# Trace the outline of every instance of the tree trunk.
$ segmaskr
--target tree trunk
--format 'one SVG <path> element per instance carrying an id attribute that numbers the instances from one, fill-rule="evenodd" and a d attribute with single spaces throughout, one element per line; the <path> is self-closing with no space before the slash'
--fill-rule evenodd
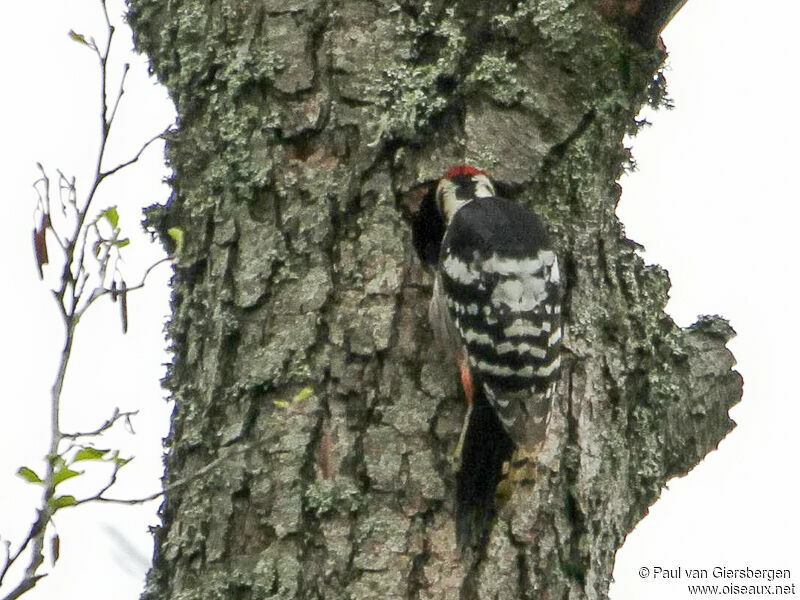
<path id="1" fill-rule="evenodd" d="M 614 215 L 626 152 L 622 142 L 643 102 L 658 102 L 662 82 L 656 33 L 679 1 L 552 0 L 480 1 L 190 0 L 130 0 L 137 41 L 177 104 L 181 127 L 168 144 L 175 194 L 167 207 L 150 210 L 150 223 L 158 228 L 181 227 L 186 237 L 175 272 L 170 336 L 176 356 L 166 381 L 176 403 L 166 462 L 166 492 L 153 567 L 143 599 L 159 599 L 605 598 L 616 550 L 671 477 L 688 472 L 733 426 L 727 411 L 741 396 L 741 381 L 725 343 L 734 333 L 721 318 L 706 318 L 682 330 L 663 312 L 670 280 L 663 268 L 645 266 Z M 412 186 L 464 161 L 481 165 L 519 202 L 529 205 L 546 220 L 566 268 L 564 366 L 546 442 L 532 476 L 517 482 L 496 521 L 483 555 L 464 558 L 456 551 L 453 520 L 454 466 L 451 458 L 463 415 L 455 371 L 433 347 L 426 317 L 432 279 L 421 267 L 399 207 Z"/>

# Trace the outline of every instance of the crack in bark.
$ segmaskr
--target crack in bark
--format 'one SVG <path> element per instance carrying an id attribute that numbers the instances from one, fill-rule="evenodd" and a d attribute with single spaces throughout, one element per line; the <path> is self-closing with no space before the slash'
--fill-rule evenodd
<path id="1" fill-rule="evenodd" d="M 539 171 L 541 173 L 549 173 L 563 160 L 571 146 L 587 132 L 590 126 L 594 123 L 596 116 L 596 110 L 592 108 L 584 114 L 578 123 L 562 141 L 552 146 L 543 159 Z"/>

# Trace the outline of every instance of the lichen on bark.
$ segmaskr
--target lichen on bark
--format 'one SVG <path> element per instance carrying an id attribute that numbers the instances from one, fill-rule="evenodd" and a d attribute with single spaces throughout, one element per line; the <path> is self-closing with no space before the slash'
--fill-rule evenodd
<path id="1" fill-rule="evenodd" d="M 620 193 L 616 181 L 628 156 L 621 142 L 640 106 L 657 92 L 663 53 L 630 39 L 626 30 L 605 19 L 593 1 L 529 0 L 502 2 L 275 0 L 129 0 L 136 41 L 175 100 L 181 126 L 168 145 L 175 194 L 165 209 L 151 211 L 154 227 L 183 227 L 186 241 L 173 282 L 173 315 L 168 331 L 176 355 L 166 383 L 176 401 L 164 482 L 177 482 L 224 456 L 209 474 L 167 491 L 145 598 L 603 598 L 607 593 L 616 548 L 657 497 L 667 478 L 689 471 L 733 426 L 726 412 L 740 397 L 741 383 L 725 344 L 733 332 L 721 319 L 709 317 L 682 330 L 664 313 L 669 281 L 664 269 L 644 265 L 613 213 Z M 505 500 L 484 554 L 466 560 L 456 552 L 452 514 L 454 474 L 451 457 L 463 413 L 453 372 L 432 345 L 426 317 L 431 281 L 416 257 L 397 201 L 419 181 L 438 177 L 450 163 L 479 162 L 519 201 L 541 212 L 558 243 L 568 278 L 564 367 L 548 438 L 531 476 L 518 482 Z"/>

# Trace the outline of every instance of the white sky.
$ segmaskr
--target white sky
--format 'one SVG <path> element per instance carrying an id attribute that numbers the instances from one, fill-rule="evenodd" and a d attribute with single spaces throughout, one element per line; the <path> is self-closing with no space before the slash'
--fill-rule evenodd
<path id="1" fill-rule="evenodd" d="M 648 116 L 654 124 L 632 140 L 639 171 L 625 178 L 619 213 L 629 236 L 646 247 L 645 259 L 668 268 L 673 284 L 668 310 L 680 325 L 689 325 L 698 314 L 719 313 L 728 318 L 740 335 L 730 344 L 745 380 L 744 401 L 731 412 L 739 427 L 687 477 L 674 480 L 618 553 L 611 600 L 678 600 L 689 597 L 688 580 L 640 579 L 639 568 L 787 568 L 800 588 L 797 462 L 800 448 L 794 431 L 800 415 L 795 377 L 800 320 L 797 316 L 797 225 L 800 215 L 796 178 L 800 126 L 793 112 L 799 96 L 795 26 L 800 20 L 800 4 L 794 0 L 763 0 L 756 6 L 744 0 L 690 0 L 664 33 L 670 54 L 668 82 L 677 109 Z M 53 302 L 36 275 L 30 242 L 37 159 L 53 174 L 56 167 L 78 177 L 79 190 L 84 192 L 97 142 L 96 72 L 90 52 L 67 38 L 69 28 L 84 33 L 103 31 L 96 1 L 40 0 L 0 4 L 0 23 L 7 24 L 0 38 L 7 89 L 0 97 L 0 169 L 7 186 L 4 236 L 0 236 L 0 266 L 13 292 L 0 295 L 0 380 L 4 381 L 0 411 L 0 533 L 14 548 L 31 522 L 40 491 L 13 474 L 23 464 L 39 470 L 46 447 L 47 399 L 61 342 L 60 326 Z M 116 407 L 140 411 L 135 437 L 121 431 L 101 443 L 135 456 L 117 490 L 119 496 L 142 496 L 158 489 L 161 464 L 160 438 L 166 434 L 170 409 L 158 384 L 166 359 L 161 326 L 168 311 L 167 266 L 156 271 L 147 289 L 130 298 L 130 333 L 121 336 L 116 305 L 101 303 L 83 322 L 64 392 L 64 429 L 92 429 Z M 71 598 L 135 600 L 139 595 L 153 545 L 146 526 L 156 524 L 157 501 L 142 507 L 89 506 L 61 512 L 56 519 L 62 550 L 56 569 L 24 597 L 34 600 Z M 139 232 L 140 207 L 167 199 L 160 147 L 153 147 L 127 176 L 109 182 L 96 208 L 118 203 L 123 228 L 133 239 L 126 269 L 131 281 L 161 254 Z M 133 64 L 109 158 L 119 162 L 174 119 L 164 91 L 147 79 L 144 60 L 128 57 Z M 62 485 L 66 493 L 83 494 L 82 477 Z M 121 27 L 119 48 L 127 50 L 127 32 Z M 122 2 L 114 0 L 111 15 L 120 15 Z"/>

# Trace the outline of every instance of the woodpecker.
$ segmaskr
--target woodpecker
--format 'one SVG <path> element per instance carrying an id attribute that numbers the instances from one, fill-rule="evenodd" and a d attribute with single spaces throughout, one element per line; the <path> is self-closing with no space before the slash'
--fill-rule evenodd
<path id="1" fill-rule="evenodd" d="M 536 215 L 513 201 L 496 196 L 495 188 L 485 172 L 468 164 L 449 168 L 436 186 L 435 201 L 445 225 L 428 316 L 437 341 L 458 368 L 468 407 L 458 446 L 461 459 L 456 502 L 456 535 L 462 548 L 483 543 L 494 508 L 495 489 L 502 477 L 503 466 L 517 449 L 529 452 L 544 440 L 551 402 L 560 368 L 561 316 L 561 284 L 558 257 L 549 244 L 544 225 Z"/>

